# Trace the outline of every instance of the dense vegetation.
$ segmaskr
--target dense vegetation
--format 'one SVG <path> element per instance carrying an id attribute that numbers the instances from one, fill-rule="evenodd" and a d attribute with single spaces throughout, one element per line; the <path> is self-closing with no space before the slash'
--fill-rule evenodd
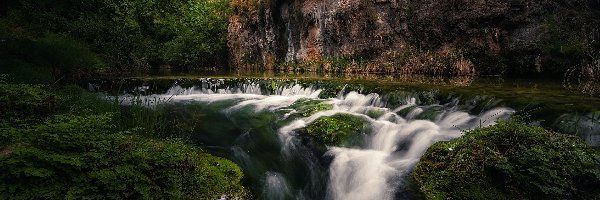
<path id="1" fill-rule="evenodd" d="M 414 180 L 427 199 L 597 199 L 600 195 L 600 154 L 587 145 L 579 138 L 549 131 L 539 127 L 533 127 L 517 121 L 508 121 L 486 128 L 476 129 L 468 132 L 462 137 L 453 141 L 439 142 L 430 147 L 413 173 Z"/>
<path id="2" fill-rule="evenodd" d="M 239 167 L 230 161 L 210 155 L 184 141 L 185 138 L 174 135 L 167 135 L 149 124 L 161 124 L 160 117 L 148 118 L 146 116 L 157 116 L 162 113 L 138 106 L 125 108 L 73 86 L 50 87 L 46 85 L 16 84 L 8 82 L 5 75 L 0 82 L 0 190 L 0 199 L 14 198 L 19 199 L 105 198 L 122 199 L 134 198 L 183 199 L 215 199 L 223 197 L 244 197 L 246 193 L 240 182 L 243 175 Z M 139 111 L 127 113 L 125 109 L 133 109 Z"/>
<path id="3" fill-rule="evenodd" d="M 221 68 L 228 62 L 227 37 L 227 19 L 230 12 L 251 12 L 264 9 L 260 1 L 220 0 L 59 0 L 2 0 L 0 6 L 0 74 L 8 73 L 12 76 L 0 76 L 0 199 L 112 198 L 207 199 L 246 197 L 246 190 L 240 184 L 243 172 L 231 161 L 208 154 L 185 141 L 202 116 L 174 115 L 166 116 L 164 112 L 178 112 L 161 106 L 151 109 L 138 105 L 122 106 L 67 84 L 99 72 L 133 72 L 155 67 Z M 600 196 L 600 155 L 576 138 L 511 121 L 488 128 L 472 130 L 457 140 L 437 143 L 430 148 L 414 172 L 414 179 L 428 199 L 539 199 L 593 199 Z M 600 66 L 600 42 L 596 28 L 599 5 L 595 4 L 585 12 L 567 7 L 555 13 L 549 13 L 538 23 L 543 33 L 528 57 L 523 57 L 521 51 L 496 52 L 486 43 L 476 47 L 466 46 L 451 33 L 470 33 L 483 42 L 494 29 L 476 27 L 483 24 L 477 17 L 470 22 L 463 17 L 432 17 L 442 21 L 423 20 L 430 23 L 417 23 L 424 33 L 441 26 L 450 30 L 435 35 L 420 37 L 395 60 L 401 65 L 427 66 L 429 71 L 454 65 L 468 69 L 477 64 L 480 72 L 506 71 L 522 75 L 541 73 L 565 76 L 567 82 L 586 83 L 579 87 L 588 93 L 597 95 Z M 301 131 L 322 144 L 337 146 L 353 146 L 364 138 L 366 120 L 349 114 L 337 114 L 317 119 Z M 329 58 L 308 64 L 337 72 L 359 73 L 363 71 L 345 70 L 344 66 L 366 67 L 368 61 L 361 56 Z M 289 119 L 309 116 L 334 107 L 319 100 L 302 99 L 289 107 L 298 111 Z M 321 94 L 322 98 L 335 97 L 340 90 L 359 90 L 344 83 L 326 88 Z M 469 51 L 448 50 L 445 56 L 436 55 L 436 49 L 446 43 L 455 43 Z M 389 95 L 388 106 L 405 105 L 406 94 Z M 434 92 L 424 92 L 418 96 L 421 104 L 435 104 Z M 435 107 L 420 114 L 417 119 L 432 119 L 440 111 Z M 295 63 L 283 63 L 279 69 L 293 71 L 303 67 Z M 266 126 L 273 120 L 268 116 L 247 122 Z M 275 81 L 265 89 L 273 92 L 279 87 Z M 382 115 L 375 110 L 366 114 L 374 118 Z M 447 13 L 428 9 L 431 13 L 442 15 Z M 408 115 L 409 108 L 397 113 Z M 502 23 L 511 29 L 514 24 Z M 472 28 L 463 24 L 476 24 Z"/>
<path id="4" fill-rule="evenodd" d="M 228 0 L 172 0 L 162 1 L 130 0 L 126 1 L 108 0 L 79 1 L 69 0 L 53 1 L 41 0 L 10 0 L 0 3 L 0 57 L 3 61 L 2 66 L 4 72 L 24 72 L 26 68 L 45 67 L 47 72 L 52 72 L 56 79 L 65 74 L 81 75 L 102 67 L 115 71 L 133 71 L 150 67 L 165 66 L 184 67 L 212 67 L 226 64 L 227 52 L 226 46 L 227 18 L 229 11 Z"/>

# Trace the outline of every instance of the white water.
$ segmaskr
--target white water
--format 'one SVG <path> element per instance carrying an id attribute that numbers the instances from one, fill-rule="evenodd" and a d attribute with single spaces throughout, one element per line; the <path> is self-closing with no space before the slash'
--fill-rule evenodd
<path id="1" fill-rule="evenodd" d="M 329 147 L 325 155 L 333 157 L 329 170 L 326 199 L 345 200 L 380 199 L 378 200 L 392 199 L 409 173 L 430 145 L 436 142 L 460 137 L 464 130 L 492 125 L 497 119 L 506 118 L 514 111 L 507 108 L 496 108 L 476 116 L 459 110 L 456 106 L 448 105 L 443 105 L 443 111 L 432 121 L 415 119 L 429 106 L 416 106 L 416 99 L 412 98 L 407 100 L 408 104 L 394 109 L 384 108 L 385 104 L 379 95 L 375 94 L 364 95 L 353 92 L 344 95 L 338 94 L 338 98 L 328 99 L 326 103 L 333 105 L 333 109 L 316 113 L 309 117 L 297 119 L 279 129 L 278 133 L 282 146 L 283 159 L 295 151 L 296 145 L 300 145 L 295 139 L 298 135 L 297 131 L 323 116 L 330 116 L 340 113 L 350 114 L 365 119 L 371 127 L 371 131 L 362 145 L 354 147 Z M 199 101 L 206 102 L 213 102 L 229 100 L 235 100 L 234 105 L 223 111 L 227 113 L 250 107 L 257 111 L 274 111 L 286 108 L 301 98 L 317 99 L 321 90 L 313 88 L 304 88 L 299 85 L 290 85 L 278 88 L 273 95 L 262 95 L 259 84 L 247 83 L 241 87 L 220 89 L 212 85 L 185 89 L 178 86 L 173 87 L 165 94 L 140 97 L 126 96 L 121 96 L 121 101 L 125 103 L 137 100 L 152 102 L 162 101 L 177 102 Z M 264 179 L 263 195 L 268 199 L 284 199 L 287 194 L 295 194 L 287 185 L 284 176 L 277 172 L 267 172 Z M 396 112 L 412 106 L 416 107 L 405 117 L 399 116 Z M 370 111 L 376 111 L 384 113 L 375 120 L 366 114 Z M 300 193 L 295 198 L 302 198 Z"/>
<path id="2" fill-rule="evenodd" d="M 294 135 L 294 131 L 303 127 L 322 116 L 329 116 L 339 113 L 351 114 L 367 119 L 372 129 L 364 148 L 357 148 L 330 147 L 326 155 L 335 157 L 329 168 L 328 199 L 344 200 L 379 199 L 393 199 L 396 191 L 401 185 L 403 180 L 425 152 L 433 143 L 444 140 L 449 140 L 460 136 L 463 130 L 494 124 L 498 118 L 507 118 L 513 111 L 507 108 L 499 108 L 488 111 L 478 116 L 473 116 L 461 111 L 456 111 L 455 107 L 448 108 L 438 116 L 439 120 L 433 121 L 404 119 L 391 110 L 382 107 L 381 100 L 377 94 L 363 95 L 352 92 L 341 98 L 328 100 L 335 106 L 333 110 L 316 113 L 312 116 L 297 120 L 279 130 L 285 144 L 289 144 Z M 377 119 L 373 119 L 364 114 L 371 109 L 383 110 L 387 112 Z M 406 118 L 415 118 L 423 109 L 421 108 L 415 108 Z M 406 105 L 394 110 L 400 110 L 411 105 Z M 415 102 L 414 98 L 407 102 Z"/>
<path id="3" fill-rule="evenodd" d="M 263 194 L 265 194 L 264 198 L 267 199 L 285 199 L 286 197 L 289 193 L 290 192 L 287 184 L 283 175 L 279 173 L 273 172 L 267 172 L 265 176 L 263 191 L 264 189 Z"/>

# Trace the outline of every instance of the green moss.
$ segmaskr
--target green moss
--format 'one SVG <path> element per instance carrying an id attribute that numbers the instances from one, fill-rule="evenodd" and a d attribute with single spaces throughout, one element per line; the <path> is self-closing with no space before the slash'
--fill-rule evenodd
<path id="1" fill-rule="evenodd" d="M 381 109 L 371 109 L 366 112 L 366 115 L 374 119 L 376 119 L 384 115 L 385 113 L 385 111 Z"/>
<path id="2" fill-rule="evenodd" d="M 600 192 L 597 188 L 600 183 L 600 154 L 578 138 L 545 130 L 539 127 L 532 127 L 516 121 L 501 122 L 491 127 L 471 130 L 462 137 L 453 141 L 439 142 L 430 147 L 417 166 L 412 175 L 416 183 L 427 199 L 580 199 L 594 199 L 600 196 Z"/>
<path id="3" fill-rule="evenodd" d="M 352 115 L 346 114 L 337 114 L 332 116 L 322 117 L 309 124 L 306 129 L 306 133 L 310 136 L 328 145 L 339 146 L 343 146 L 352 145 L 353 139 L 360 136 L 364 134 L 366 126 L 366 122 L 362 119 L 358 117 Z"/>
<path id="4" fill-rule="evenodd" d="M 320 94 L 319 93 L 319 98 L 325 99 L 330 98 L 336 98 L 341 91 L 345 94 L 344 92 L 354 91 L 365 94 L 372 93 L 376 93 L 381 92 L 380 88 L 375 87 L 371 88 L 368 88 L 361 84 L 350 84 L 345 81 L 319 81 L 317 82 L 312 82 L 322 90 Z"/>
<path id="5" fill-rule="evenodd" d="M 81 116 L 60 115 L 44 123 L 25 129 L 3 127 L 2 132 L 12 133 L 14 142 L 0 149 L 0 199 L 18 199 L 108 198 L 125 199 L 137 198 L 182 199 L 215 199 L 225 195 L 232 197 L 244 197 L 245 191 L 240 182 L 243 172 L 232 162 L 200 152 L 177 140 L 166 141 L 143 138 L 133 134 L 141 129 L 119 132 L 113 124 L 114 119 L 111 114 Z"/>
<path id="6" fill-rule="evenodd" d="M 333 105 L 326 103 L 323 102 L 323 100 L 309 99 L 303 98 L 293 103 L 289 108 L 296 110 L 297 115 L 304 117 L 307 117 L 321 111 L 329 110 L 333 109 Z"/>
<path id="7" fill-rule="evenodd" d="M 396 108 L 402 105 L 404 105 L 408 104 L 408 100 L 412 97 L 413 93 L 404 91 L 394 91 L 389 93 L 385 96 L 387 105 L 385 105 L 389 108 Z"/>
<path id="8" fill-rule="evenodd" d="M 405 117 L 416 108 L 418 107 L 416 106 L 410 106 L 405 108 L 395 113 L 398 114 L 400 116 Z"/>
<path id="9" fill-rule="evenodd" d="M 417 116 L 416 119 L 420 119 L 433 121 L 434 120 L 444 111 L 444 107 L 442 106 L 432 106 L 425 109 L 424 110 L 424 111 Z"/>

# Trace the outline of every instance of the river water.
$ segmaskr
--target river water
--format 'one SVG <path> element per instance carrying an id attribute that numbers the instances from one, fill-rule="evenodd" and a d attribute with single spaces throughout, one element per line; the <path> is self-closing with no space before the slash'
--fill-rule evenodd
<path id="1" fill-rule="evenodd" d="M 547 103 L 544 98 L 539 98 L 542 103 L 533 101 L 524 103 L 510 95 L 465 95 L 459 86 L 456 90 L 447 89 L 458 86 L 411 87 L 406 85 L 392 85 L 379 81 L 373 84 L 344 80 L 339 81 L 283 79 L 253 78 L 186 78 L 188 79 L 130 80 L 115 91 L 113 82 L 97 82 L 89 85 L 90 90 L 106 91 L 108 97 L 117 97 L 123 105 L 140 103 L 151 108 L 161 106 L 169 110 L 192 127 L 185 129 L 190 141 L 208 152 L 231 159 L 241 167 L 245 174 L 245 183 L 253 190 L 254 199 L 333 199 L 337 200 L 366 199 L 417 199 L 410 184 L 410 173 L 428 147 L 436 142 L 449 140 L 459 137 L 470 129 L 493 125 L 498 120 L 505 120 L 514 114 L 531 112 L 531 123 L 558 128 L 566 132 L 579 135 L 592 145 L 598 145 L 600 133 L 598 110 L 593 110 L 597 98 L 583 96 L 572 101 L 562 101 L 558 105 L 579 103 L 583 99 L 592 105 L 581 109 L 570 110 L 560 106 L 540 110 L 535 105 Z M 305 128 L 320 118 L 340 114 L 349 115 L 366 122 L 357 139 L 338 146 L 328 146 L 306 135 Z M 329 109 L 306 113 L 316 103 L 330 105 Z M 524 91 L 517 88 L 511 91 L 517 93 Z"/>

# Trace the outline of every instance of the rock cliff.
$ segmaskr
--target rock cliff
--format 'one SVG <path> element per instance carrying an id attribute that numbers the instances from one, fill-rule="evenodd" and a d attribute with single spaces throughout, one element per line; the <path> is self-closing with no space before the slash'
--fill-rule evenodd
<path id="1" fill-rule="evenodd" d="M 595 29 L 598 24 L 598 2 L 590 0 L 452 0 L 445 1 L 429 0 L 233 0 L 234 13 L 229 19 L 228 42 L 232 66 L 242 69 L 263 69 L 313 71 L 331 71 L 383 73 L 420 73 L 454 75 L 472 74 L 537 73 L 557 74 L 588 59 L 598 48 L 599 33 Z"/>

